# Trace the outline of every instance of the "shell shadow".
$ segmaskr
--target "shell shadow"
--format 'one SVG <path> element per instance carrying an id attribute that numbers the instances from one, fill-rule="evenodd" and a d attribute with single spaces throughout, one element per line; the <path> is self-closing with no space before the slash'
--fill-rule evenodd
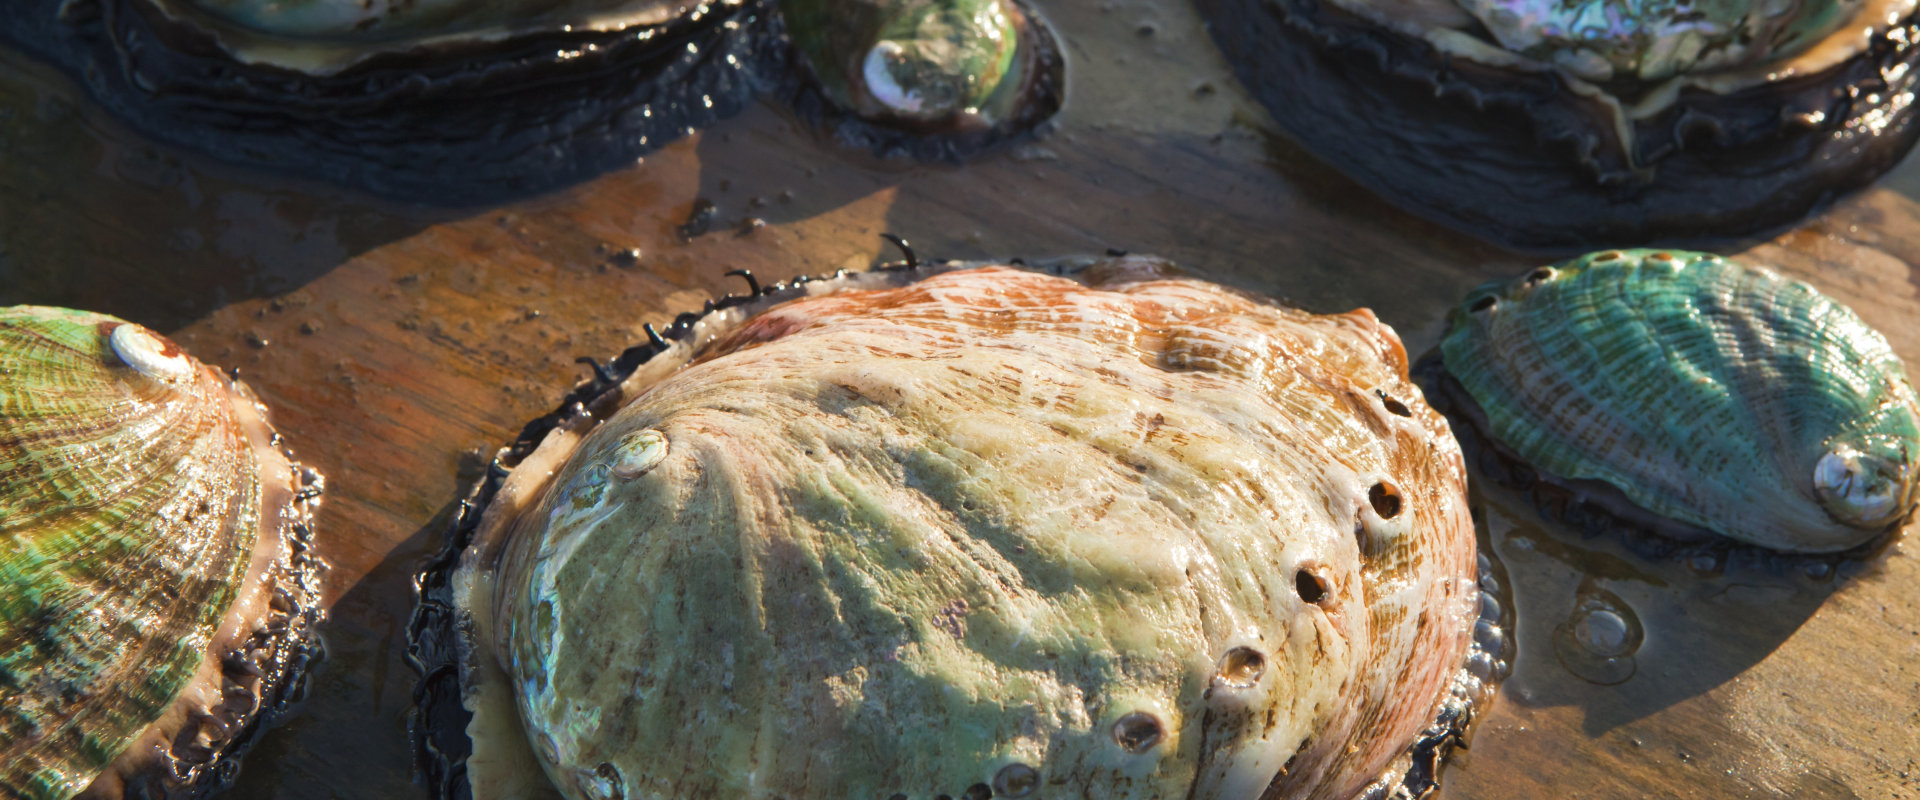
<path id="1" fill-rule="evenodd" d="M 1621 535 L 1602 533 L 1585 538 L 1563 525 L 1540 519 L 1519 491 L 1475 487 L 1477 511 L 1487 522 L 1495 549 L 1508 569 L 1518 617 L 1514 674 L 1502 690 L 1502 700 L 1530 707 L 1579 706 L 1583 714 L 1582 731 L 1595 738 L 1716 689 L 1763 661 L 1797 632 L 1844 583 L 1874 568 L 1871 562 L 1802 561 L 1737 550 L 1725 555 L 1651 558 L 1635 551 Z"/>
<path id="2" fill-rule="evenodd" d="M 374 797 L 400 798 L 424 796 L 422 788 L 407 778 L 415 775 L 408 721 L 415 706 L 416 672 L 407 664 L 407 625 L 416 605 L 411 578 L 421 563 L 441 548 L 448 521 L 459 506 L 457 502 L 441 507 L 432 520 L 412 534 L 335 600 L 320 631 L 328 646 L 327 658 L 314 673 L 303 707 L 290 715 L 282 726 L 263 735 L 234 783 L 230 796 L 268 798 L 284 795 L 288 787 L 301 787 L 301 796 Z M 333 519 L 327 531 L 349 527 Z"/>
<path id="3" fill-rule="evenodd" d="M 28 302 L 85 308 L 116 315 L 165 331 L 173 331 L 232 301 L 278 295 L 300 287 L 355 256 L 455 216 L 457 212 L 386 203 L 321 184 L 268 176 L 150 142 L 115 120 L 56 69 L 0 47 L 0 196 L 15 201 L 0 218 L 0 306 Z"/>

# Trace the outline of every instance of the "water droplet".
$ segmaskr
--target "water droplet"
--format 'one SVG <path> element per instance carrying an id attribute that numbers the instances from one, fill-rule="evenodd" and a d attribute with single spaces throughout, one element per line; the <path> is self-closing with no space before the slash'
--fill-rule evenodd
<path id="1" fill-rule="evenodd" d="M 1581 679 L 1599 685 L 1615 685 L 1629 680 L 1637 670 L 1635 654 L 1644 641 L 1644 629 L 1629 605 L 1620 597 L 1599 587 L 1590 580 L 1583 583 L 1577 595 L 1573 612 L 1567 620 L 1555 628 L 1553 639 L 1555 654 L 1562 665 Z"/>

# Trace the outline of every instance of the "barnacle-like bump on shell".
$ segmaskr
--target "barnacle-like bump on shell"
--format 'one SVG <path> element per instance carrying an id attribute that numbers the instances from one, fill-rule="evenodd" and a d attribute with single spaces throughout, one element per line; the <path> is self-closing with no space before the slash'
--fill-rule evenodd
<path id="1" fill-rule="evenodd" d="M 325 566 L 311 553 L 310 514 L 322 485 L 319 475 L 289 460 L 264 420 L 264 410 L 242 386 L 199 363 L 154 331 L 112 317 L 63 309 L 21 306 L 0 309 L 0 600 L 0 796 L 41 799 L 202 796 L 227 782 L 251 739 L 298 693 L 317 647 L 311 629 L 320 617 L 318 579 Z"/>
<path id="2" fill-rule="evenodd" d="M 763 287 L 682 322 L 597 371 L 560 412 L 531 425 L 452 525 L 449 547 L 421 577 L 422 598 L 410 634 L 423 677 L 420 742 L 451 742 L 433 719 L 457 720 L 474 754 L 462 764 L 427 762 L 445 792 L 504 797 L 770 794 L 791 798 L 1032 796 L 1063 782 L 1103 797 L 1348 798 L 1370 791 L 1420 796 L 1505 667 L 1498 582 L 1475 544 L 1461 457 L 1442 417 L 1420 400 L 1397 338 L 1368 311 L 1315 315 L 1175 275 L 1164 261 L 1130 257 L 1073 263 L 1075 277 L 993 266 L 928 264 Z"/>
<path id="3" fill-rule="evenodd" d="M 1687 540 L 1711 533 L 1778 551 L 1816 553 L 1844 551 L 1870 543 L 1905 520 L 1914 508 L 1920 471 L 1920 404 L 1902 363 L 1882 336 L 1847 308 L 1804 283 L 1785 280 L 1770 270 L 1705 253 L 1635 250 L 1592 254 L 1557 265 L 1550 283 L 1525 278 L 1481 286 L 1454 312 L 1440 349 L 1445 371 L 1440 394 L 1453 400 L 1462 418 L 1500 450 L 1556 482 L 1576 486 L 1591 501 L 1636 525 Z"/>

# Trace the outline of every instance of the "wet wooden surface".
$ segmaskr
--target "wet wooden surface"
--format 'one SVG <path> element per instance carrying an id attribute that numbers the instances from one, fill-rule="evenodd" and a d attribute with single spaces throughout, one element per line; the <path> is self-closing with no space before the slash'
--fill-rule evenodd
<path id="1" fill-rule="evenodd" d="M 405 726 L 412 676 L 402 661 L 410 575 L 485 454 L 553 403 L 582 372 L 575 356 L 610 356 L 655 324 L 740 285 L 722 273 L 743 267 L 770 279 L 865 266 L 890 256 L 878 233 L 900 233 L 929 258 L 1037 257 L 1121 249 L 1172 256 L 1198 275 L 1330 311 L 1370 305 L 1420 352 L 1436 342 L 1447 306 L 1480 281 L 1517 274 L 1535 260 L 1503 252 L 1397 211 L 1288 144 L 1230 78 L 1192 11 L 1180 3 L 1045 3 L 1073 56 L 1070 106 L 1054 136 L 960 169 L 880 164 L 822 141 L 766 105 L 591 183 L 507 207 L 457 210 L 397 207 L 331 188 L 237 170 L 149 144 L 96 111 L 64 77 L 18 54 L 0 52 L 0 303 L 60 304 L 109 311 L 170 333 L 207 361 L 241 368 L 301 457 L 329 476 L 320 529 L 331 562 L 329 653 L 304 712 L 261 742 L 233 795 L 251 798 L 405 798 L 422 796 L 411 782 Z M 1445 787 L 1449 798 L 1791 797 L 1920 798 L 1920 570 L 1907 543 L 1836 575 L 1653 561 L 1544 523 L 1514 494 L 1493 490 L 1480 499 L 1490 535 L 1518 590 L 1517 671 Z M 1902 187 L 1920 186 L 1920 165 L 1909 164 L 1886 182 L 1751 253 L 1849 302 L 1912 363 L 1920 363 L 1920 207 Z M 1580 593 L 1605 590 L 1631 609 L 1647 630 L 1630 679 L 1604 687 L 1575 675 L 1553 641 Z M 701 198 L 717 204 L 714 231 L 683 243 L 674 231 Z"/>

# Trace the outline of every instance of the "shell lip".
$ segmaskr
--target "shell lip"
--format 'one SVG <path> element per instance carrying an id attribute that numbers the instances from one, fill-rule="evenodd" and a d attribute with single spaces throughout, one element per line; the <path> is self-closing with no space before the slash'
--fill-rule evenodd
<path id="1" fill-rule="evenodd" d="M 280 512 L 285 562 L 272 567 L 271 610 L 259 626 L 246 633 L 240 648 L 228 652 L 219 665 L 222 678 L 250 691 L 253 709 L 235 719 L 218 717 L 227 712 L 215 709 L 208 724 L 230 725 L 230 733 L 206 752 L 184 755 L 171 751 L 158 757 L 159 775 L 134 776 L 162 786 L 159 796 L 171 798 L 205 798 L 232 787 L 245 756 L 264 734 L 295 713 L 307 697 L 313 672 L 326 658 L 326 646 L 317 629 L 326 616 L 321 585 L 328 566 L 315 549 L 313 517 L 326 488 L 322 475 L 292 458 L 292 451 L 272 433 L 275 448 L 288 460 L 293 481 Z"/>
<path id="2" fill-rule="evenodd" d="M 1808 553 L 1779 551 L 1736 540 L 1695 525 L 1664 517 L 1632 502 L 1622 490 L 1603 481 L 1568 479 L 1541 470 L 1492 436 L 1487 416 L 1465 387 L 1446 368 L 1438 347 L 1418 360 L 1412 372 L 1432 404 L 1469 435 L 1458 436 L 1478 472 L 1499 485 L 1529 494 L 1541 516 L 1579 529 L 1584 537 L 1603 533 L 1616 536 L 1629 549 L 1650 560 L 1691 560 L 1699 558 L 1718 565 L 1738 560 L 1777 570 L 1796 565 L 1825 564 L 1871 560 L 1897 538 L 1903 524 L 1912 514 L 1911 508 L 1875 537 L 1841 551 Z"/>
<path id="3" fill-rule="evenodd" d="M 745 109 L 780 67 L 781 52 L 770 46 L 773 13 L 770 0 L 707 0 L 693 13 L 639 32 L 549 31 L 487 46 L 381 53 L 329 74 L 237 61 L 207 33 L 170 20 L 137 0 L 26 0 L 19 24 L 0 25 L 0 39 L 45 59 L 87 84 L 93 98 L 144 135 L 232 164 L 318 180 L 382 198 L 449 208 L 466 208 L 520 199 L 631 166 L 636 158 Z"/>
<path id="4" fill-rule="evenodd" d="M 864 119 L 843 108 L 821 89 L 810 65 L 781 24 L 779 38 L 788 45 L 786 76 L 777 90 L 795 114 L 815 129 L 830 134 L 837 142 L 854 149 L 865 149 L 879 159 L 906 159 L 957 164 L 1015 142 L 1044 135 L 1067 100 L 1066 53 L 1052 27 L 1028 0 L 1009 0 L 1019 17 L 1021 85 L 1002 90 L 1017 92 L 1013 113 L 989 125 L 977 118 L 928 124 L 900 118 Z"/>
<path id="5" fill-rule="evenodd" d="M 497 29 L 438 36 L 406 43 L 392 42 L 305 41 L 269 33 L 259 33 L 178 2 L 155 2 L 151 0 L 106 0 L 129 5 L 162 42 L 185 51 L 205 54 L 245 68 L 322 82 L 335 79 L 351 80 L 384 69 L 458 73 L 472 70 L 507 53 L 511 56 L 572 51 L 588 52 L 637 40 L 643 49 L 656 40 L 660 50 L 676 49 L 678 33 L 714 18 L 723 18 L 750 0 L 699 0 L 669 20 L 612 28 L 569 24 L 554 28 L 504 26 Z"/>
<path id="6" fill-rule="evenodd" d="M 413 576 L 415 607 L 408 622 L 405 661 L 417 676 L 408 723 L 415 773 L 435 800 L 454 800 L 472 795 L 465 765 L 474 747 L 466 732 L 474 714 L 465 707 L 461 614 L 455 602 L 453 581 L 490 508 L 518 464 L 554 432 L 573 426 L 594 427 L 625 399 L 621 384 L 647 363 L 683 344 L 698 345 L 698 325 L 718 314 L 757 305 L 769 306 L 806 296 L 813 284 L 871 277 L 911 281 L 978 264 L 953 261 L 921 261 L 903 239 L 884 233 L 903 253 L 904 259 L 857 272 L 845 270 L 763 286 L 746 270 L 731 271 L 747 284 L 748 292 L 708 301 L 700 312 L 682 313 L 663 329 L 644 325 L 649 340 L 631 346 L 605 363 L 591 357 L 577 358 L 590 372 L 569 391 L 554 410 L 527 423 L 511 443 L 499 449 L 444 523 L 441 549 L 423 561 Z M 1462 661 L 1435 702 L 1432 720 L 1361 796 L 1369 800 L 1422 800 L 1438 790 L 1441 772 L 1451 752 L 1469 744 L 1474 724 L 1511 668 L 1513 614 L 1503 570 L 1483 542 L 1479 546 L 1477 597 L 1495 598 L 1491 604 L 1482 599 L 1476 628 Z M 1004 261 L 1005 265 L 1098 282 L 1115 279 L 1147 279 L 1181 274 L 1173 263 L 1111 249 L 1104 255 Z"/>
<path id="7" fill-rule="evenodd" d="M 1920 12 L 1899 20 L 1851 58 L 1824 70 L 1725 93 L 1693 88 L 1679 93 L 1672 107 L 1640 117 L 1577 88 L 1551 69 L 1502 68 L 1449 57 L 1433 44 L 1318 0 L 1201 0 L 1200 7 L 1238 76 L 1294 141 L 1405 210 L 1515 250 L 1569 256 L 1599 244 L 1688 243 L 1697 246 L 1753 242 L 1777 232 L 1894 167 L 1920 134 L 1903 102 L 1920 56 Z M 1449 166 L 1439 154 L 1487 153 Z"/>

